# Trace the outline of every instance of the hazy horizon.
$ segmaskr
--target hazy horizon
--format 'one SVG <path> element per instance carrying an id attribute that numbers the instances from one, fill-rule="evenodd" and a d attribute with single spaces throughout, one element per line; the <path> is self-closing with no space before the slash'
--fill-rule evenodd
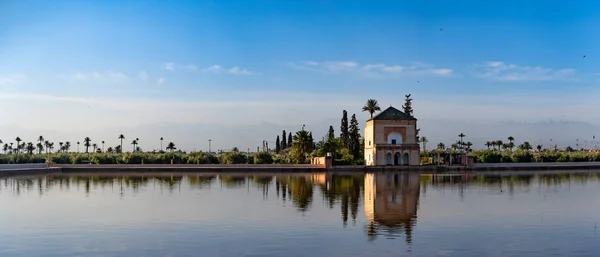
<path id="1" fill-rule="evenodd" d="M 561 147 L 575 146 L 577 139 L 590 141 L 600 127 L 600 108 L 594 103 L 600 96 L 600 71 L 595 64 L 600 51 L 595 45 L 600 19 L 600 3 L 558 0 L 548 4 L 535 1 L 486 1 L 463 0 L 448 2 L 431 0 L 415 1 L 225 1 L 171 1 L 167 3 L 131 1 L 9 1 L 0 2 L 0 106 L 0 139 L 11 143 L 17 135 L 27 142 L 35 142 L 40 134 L 52 142 L 70 141 L 74 145 L 88 135 L 98 145 L 103 139 L 109 147 L 118 145 L 118 134 L 125 134 L 124 149 L 129 151 L 131 139 L 140 138 L 140 146 L 145 152 L 160 148 L 160 136 L 184 150 L 208 150 L 208 139 L 212 139 L 212 150 L 238 148 L 254 150 L 267 139 L 274 148 L 275 137 L 283 130 L 294 133 L 305 124 L 318 141 L 332 124 L 338 134 L 342 110 L 356 114 L 362 130 L 369 114 L 360 110 L 368 98 L 376 98 L 383 109 L 391 105 L 401 109 L 405 94 L 411 94 L 421 135 L 429 138 L 428 149 L 440 142 L 450 146 L 461 132 L 480 149 L 486 141 L 515 137 L 516 141 L 547 146 L 550 138 Z M 564 121 L 556 123 L 543 123 L 547 120 Z"/>

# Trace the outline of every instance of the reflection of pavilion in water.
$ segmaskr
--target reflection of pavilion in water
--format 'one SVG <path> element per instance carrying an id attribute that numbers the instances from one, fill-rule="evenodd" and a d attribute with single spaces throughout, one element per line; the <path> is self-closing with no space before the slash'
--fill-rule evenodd
<path id="1" fill-rule="evenodd" d="M 365 214 L 368 220 L 369 224 L 368 232 L 369 236 L 377 236 L 377 230 L 382 230 L 392 234 L 398 234 L 403 231 L 406 237 L 407 244 L 412 241 L 412 227 L 416 221 L 416 217 L 420 190 L 420 175 L 417 173 L 376 173 L 374 174 L 365 174 L 364 191 Z"/>

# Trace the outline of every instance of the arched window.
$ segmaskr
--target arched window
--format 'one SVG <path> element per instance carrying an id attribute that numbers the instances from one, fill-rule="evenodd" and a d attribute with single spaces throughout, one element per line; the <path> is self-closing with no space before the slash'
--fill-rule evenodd
<path id="1" fill-rule="evenodd" d="M 401 144 L 403 143 L 403 139 L 401 134 L 397 132 L 393 132 L 389 134 L 387 138 L 387 144 Z"/>

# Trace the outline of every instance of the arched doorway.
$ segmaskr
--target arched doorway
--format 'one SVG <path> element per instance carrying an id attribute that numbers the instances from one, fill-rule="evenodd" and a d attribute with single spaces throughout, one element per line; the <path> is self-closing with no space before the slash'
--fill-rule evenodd
<path id="1" fill-rule="evenodd" d="M 386 156 L 386 165 L 392 165 L 392 154 L 388 152 Z"/>
<path id="2" fill-rule="evenodd" d="M 401 157 L 400 153 L 396 152 L 394 156 L 394 165 L 400 165 Z"/>
<path id="3" fill-rule="evenodd" d="M 409 165 L 409 155 L 408 153 L 404 153 L 403 160 L 404 165 Z"/>

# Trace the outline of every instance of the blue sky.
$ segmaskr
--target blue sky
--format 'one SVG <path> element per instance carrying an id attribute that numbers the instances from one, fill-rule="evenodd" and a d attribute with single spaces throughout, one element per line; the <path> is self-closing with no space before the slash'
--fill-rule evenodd
<path id="1" fill-rule="evenodd" d="M 575 120 L 590 120 L 589 111 L 598 110 L 591 101 L 596 100 L 600 69 L 596 64 L 600 51 L 595 45 L 600 34 L 600 4 L 595 1 L 512 1 L 453 1 L 431 0 L 409 1 L 163 1 L 8 1 L 0 4 L 0 108 L 21 110 L 18 114 L 0 113 L 0 124 L 10 124 L 32 129 L 42 126 L 58 130 L 86 131 L 91 123 L 95 128 L 117 124 L 137 126 L 160 121 L 179 123 L 239 124 L 269 122 L 284 126 L 338 118 L 342 108 L 365 119 L 359 108 L 368 97 L 378 98 L 382 106 L 401 105 L 404 94 L 412 93 L 415 99 L 415 113 L 419 119 L 443 119 L 457 111 L 470 113 L 461 117 L 467 120 L 505 119 L 536 120 L 568 115 Z M 76 121 L 51 119 L 57 112 Z M 39 119 L 22 119 L 29 115 L 38 115 Z"/>

